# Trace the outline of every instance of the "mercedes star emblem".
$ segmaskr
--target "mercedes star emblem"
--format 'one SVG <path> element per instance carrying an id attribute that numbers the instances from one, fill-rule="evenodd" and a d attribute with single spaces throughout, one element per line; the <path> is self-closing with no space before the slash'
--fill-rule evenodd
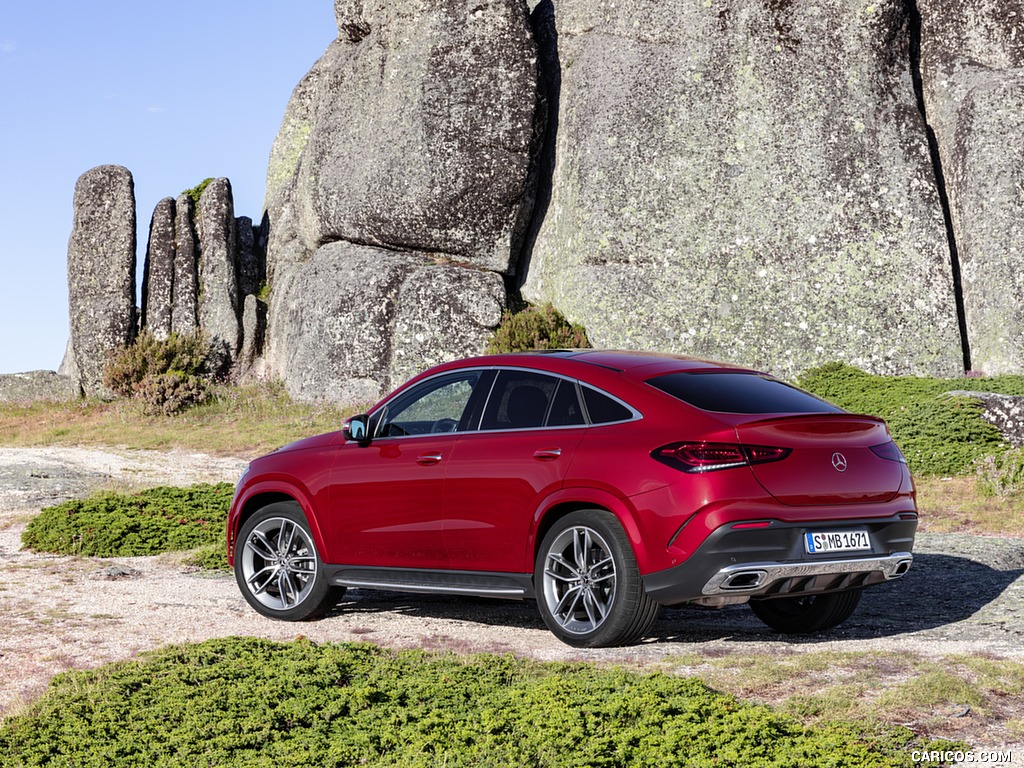
<path id="1" fill-rule="evenodd" d="M 836 452 L 832 456 L 831 461 L 834 468 L 839 472 L 843 472 L 848 468 L 848 463 L 846 458 L 842 453 Z"/>

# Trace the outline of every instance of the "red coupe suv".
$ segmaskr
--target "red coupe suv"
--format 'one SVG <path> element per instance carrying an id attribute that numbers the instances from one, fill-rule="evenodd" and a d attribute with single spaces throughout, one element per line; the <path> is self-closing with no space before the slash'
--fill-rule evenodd
<path id="1" fill-rule="evenodd" d="M 253 461 L 239 482 L 227 523 L 228 554 L 243 596 L 262 615 L 291 621 L 319 617 L 336 604 L 347 587 L 535 600 L 549 630 L 569 645 L 593 647 L 635 643 L 650 629 L 660 606 L 690 603 L 712 606 L 746 603 L 767 626 L 784 633 L 814 632 L 837 626 L 854 612 L 863 588 L 901 577 L 910 568 L 917 521 L 914 487 L 904 458 L 879 418 L 852 414 L 763 373 L 692 358 L 633 352 L 575 350 L 490 356 L 445 363 L 417 376 L 339 431 L 302 440 Z"/>

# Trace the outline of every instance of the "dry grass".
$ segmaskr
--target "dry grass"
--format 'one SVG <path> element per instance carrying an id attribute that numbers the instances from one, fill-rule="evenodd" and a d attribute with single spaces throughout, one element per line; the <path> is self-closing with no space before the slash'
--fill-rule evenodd
<path id="1" fill-rule="evenodd" d="M 927 532 L 954 532 L 972 534 L 1024 537 L 1024 496 L 1014 494 L 1003 496 L 986 496 L 980 491 L 976 477 L 960 477 L 943 478 L 928 477 L 916 479 L 918 507 L 921 515 L 920 530 Z"/>
<path id="2" fill-rule="evenodd" d="M 262 384 L 240 387 L 220 387 L 210 402 L 173 416 L 147 415 L 139 403 L 129 400 L 112 401 L 82 400 L 22 404 L 0 403 L 0 445 L 28 447 L 62 445 L 93 446 L 122 446 L 128 448 L 162 450 L 178 448 L 215 454 L 254 457 L 303 437 L 339 429 L 344 418 L 358 410 L 292 402 L 279 384 Z"/>
<path id="3" fill-rule="evenodd" d="M 728 655 L 717 658 L 693 654 L 666 660 L 660 667 L 669 672 L 700 677 L 713 687 L 747 699 L 771 704 L 808 722 L 847 720 L 866 723 L 879 721 L 906 726 L 922 736 L 964 740 L 973 744 L 1013 743 L 1024 731 L 1024 662 L 989 656 L 947 656 L 935 659 L 900 651 L 836 652 L 793 652 L 789 653 Z"/>

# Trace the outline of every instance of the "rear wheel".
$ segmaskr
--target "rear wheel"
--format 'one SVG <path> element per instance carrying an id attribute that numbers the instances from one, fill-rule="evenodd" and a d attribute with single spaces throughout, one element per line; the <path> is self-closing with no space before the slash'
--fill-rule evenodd
<path id="1" fill-rule="evenodd" d="M 755 615 L 770 628 L 785 634 L 803 634 L 823 631 L 836 627 L 845 621 L 852 615 L 860 601 L 862 590 L 856 589 L 848 591 L 809 596 L 760 600 L 751 600 L 749 604 Z"/>
<path id="2" fill-rule="evenodd" d="M 536 561 L 534 581 L 540 613 L 551 632 L 565 643 L 578 647 L 604 647 L 635 643 L 646 633 L 656 618 L 659 606 L 647 596 L 627 537 L 614 515 L 603 510 L 586 510 L 572 513 L 558 521 L 543 539 Z"/>
<path id="3" fill-rule="evenodd" d="M 301 509 L 294 503 L 282 502 L 269 505 L 252 515 L 241 527 L 237 542 L 234 563 L 236 580 L 245 599 L 259 613 L 272 618 L 290 621 L 298 621 L 319 618 L 332 608 L 344 594 L 346 588 L 329 585 L 306 518 Z"/>

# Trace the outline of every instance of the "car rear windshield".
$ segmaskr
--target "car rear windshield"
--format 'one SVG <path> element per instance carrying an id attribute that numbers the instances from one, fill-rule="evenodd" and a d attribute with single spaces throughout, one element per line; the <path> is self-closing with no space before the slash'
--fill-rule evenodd
<path id="1" fill-rule="evenodd" d="M 777 380 L 754 374 L 729 372 L 692 372 L 667 374 L 650 379 L 647 383 L 695 407 L 707 411 L 749 414 L 768 413 L 800 413 L 843 412 L 841 409 L 797 388 Z"/>

